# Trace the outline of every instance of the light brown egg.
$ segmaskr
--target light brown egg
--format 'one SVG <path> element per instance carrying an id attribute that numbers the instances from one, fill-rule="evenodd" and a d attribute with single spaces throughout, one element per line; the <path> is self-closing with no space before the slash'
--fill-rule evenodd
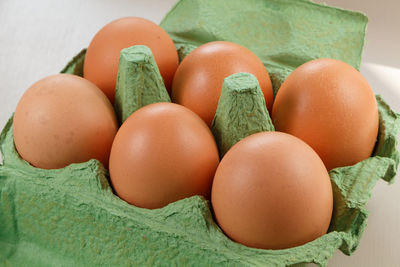
<path id="1" fill-rule="evenodd" d="M 319 155 L 324 162 L 328 170 L 337 167 L 352 165 L 371 156 L 377 138 L 379 119 L 376 100 L 373 92 L 368 83 L 358 71 L 346 63 L 332 59 L 318 59 L 303 64 L 291 73 L 284 82 L 278 92 L 273 106 L 272 117 L 276 130 L 285 132 L 298 137 L 310 145 Z"/>
<path id="2" fill-rule="evenodd" d="M 177 70 L 173 81 L 172 90 L 172 101 L 185 106 L 198 114 L 210 127 L 213 120 L 221 93 L 222 85 L 225 78 L 232 74 L 240 72 L 247 72 L 255 75 L 259 83 L 264 96 L 267 108 L 271 112 L 273 97 L 272 90 L 272 86 L 268 72 L 259 58 L 247 48 L 234 43 L 223 41 L 217 41 L 204 44 L 200 46 L 183 59 Z"/>
<path id="3" fill-rule="evenodd" d="M 110 174 L 113 187 L 120 198 L 135 206 L 152 209 L 160 208 L 172 202 L 195 195 L 202 195 L 209 199 L 213 177 L 219 162 L 218 150 L 211 132 L 205 123 L 194 113 L 185 107 L 171 103 L 157 103 L 143 107 L 132 114 L 123 124 L 117 134 L 113 143 L 110 158 Z"/>
<path id="4" fill-rule="evenodd" d="M 316 153 L 306 143 L 295 137 L 281 132 L 263 132 L 246 137 L 232 147 L 222 159 L 216 172 L 212 188 L 212 195 L 211 200 L 217 222 L 224 232 L 233 240 L 247 246 L 264 249 L 284 249 L 304 244 L 321 236 L 327 232 L 331 218 L 333 202 L 332 190 L 329 176 L 323 163 Z"/>
<path id="5" fill-rule="evenodd" d="M 151 49 L 167 89 L 169 92 L 171 86 L 172 80 L 179 63 L 178 55 L 173 42 L 167 33 L 158 25 L 146 19 L 135 17 L 127 17 L 113 21 L 106 25 L 94 36 L 87 50 L 84 63 L 84 77 L 98 86 L 107 96 L 111 102 L 114 102 L 116 82 L 117 77 L 120 52 L 123 48 L 127 48 L 136 45 L 146 45 Z"/>
<path id="6" fill-rule="evenodd" d="M 107 169 L 109 155 L 113 139 L 117 131 L 117 121 L 111 104 L 105 95 L 92 83 L 78 76 L 67 74 L 57 74 L 41 79 L 30 87 L 24 94 L 18 104 L 14 115 L 13 128 L 14 142 L 17 150 L 21 157 L 36 167 L 47 169 L 55 169 L 64 167 L 72 163 L 79 163 L 94 159 L 99 159 Z"/>

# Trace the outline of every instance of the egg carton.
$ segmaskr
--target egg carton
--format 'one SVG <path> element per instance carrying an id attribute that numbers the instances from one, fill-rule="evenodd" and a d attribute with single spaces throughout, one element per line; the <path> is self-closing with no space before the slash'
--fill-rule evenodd
<path id="1" fill-rule="evenodd" d="M 225 236 L 214 220 L 209 202 L 198 195 L 174 202 L 161 209 L 149 210 L 130 205 L 116 196 L 111 188 L 107 170 L 96 160 L 70 165 L 62 169 L 50 170 L 35 168 L 21 158 L 14 147 L 11 117 L 0 135 L 0 148 L 4 159 L 0 169 L 0 261 L 8 266 L 81 266 L 116 265 L 151 266 L 285 266 L 300 265 L 311 262 L 324 266 L 337 248 L 349 256 L 356 250 L 367 222 L 368 212 L 365 207 L 374 186 L 380 178 L 392 184 L 399 162 L 399 153 L 396 149 L 398 132 L 400 127 L 400 115 L 392 110 L 380 96 L 376 96 L 379 110 L 379 133 L 373 156 L 352 166 L 337 168 L 329 172 L 333 188 L 334 206 L 332 220 L 327 234 L 301 246 L 280 250 L 266 250 L 247 247 L 232 241 Z M 339 59 L 359 69 L 367 18 L 362 14 L 315 4 L 306 0 L 278 1 L 240 1 L 182 0 L 177 3 L 160 24 L 173 38 L 181 59 L 198 45 L 215 40 L 228 40 L 244 45 L 257 54 L 269 70 L 275 93 L 286 76 L 299 65 L 314 58 L 327 57 Z M 239 73 L 224 79 L 222 93 L 212 127 L 221 155 L 240 139 L 252 133 L 273 129 L 258 83 L 251 74 Z M 121 122 L 135 110 L 149 103 L 170 101 L 150 50 L 142 45 L 121 51 L 120 66 L 117 82 L 115 109 Z M 86 50 L 82 50 L 61 72 L 82 76 L 83 63 Z M 270 24 L 270 35 L 264 34 Z"/>

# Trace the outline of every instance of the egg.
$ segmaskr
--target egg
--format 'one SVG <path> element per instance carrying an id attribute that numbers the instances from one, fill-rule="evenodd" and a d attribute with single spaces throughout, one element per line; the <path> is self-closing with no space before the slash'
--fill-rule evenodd
<path id="1" fill-rule="evenodd" d="M 223 80 L 231 74 L 242 72 L 247 72 L 255 75 L 259 83 L 264 96 L 267 108 L 271 111 L 273 94 L 271 82 L 268 72 L 263 64 L 257 56 L 248 49 L 244 47 L 234 43 L 223 41 L 216 41 L 201 45 L 183 59 L 176 72 L 172 86 L 172 98 L 173 102 L 180 104 L 190 109 L 200 116 L 209 126 L 211 126 L 217 107 L 222 88 Z"/>
<path id="2" fill-rule="evenodd" d="M 17 105 L 13 120 L 13 132 L 15 146 L 20 156 L 33 166 L 45 169 L 55 169 L 62 168 L 72 163 L 79 163 L 94 159 L 100 160 L 107 169 L 109 155 L 112 143 L 117 130 L 117 120 L 111 104 L 105 95 L 92 83 L 78 76 L 67 74 L 57 74 L 41 79 L 30 87 L 24 94 Z"/>
<path id="3" fill-rule="evenodd" d="M 123 124 L 117 134 L 113 143 L 110 158 L 110 175 L 112 184 L 118 196 L 127 202 L 138 207 L 153 209 L 162 207 L 172 202 L 195 195 L 201 195 L 209 199 L 212 181 L 219 162 L 218 150 L 211 132 L 207 126 L 196 114 L 184 107 L 173 103 L 157 103 L 143 107 L 132 114 Z"/>
<path id="4" fill-rule="evenodd" d="M 114 102 L 116 82 L 118 71 L 118 65 L 121 50 L 136 45 L 145 45 L 151 49 L 167 89 L 170 90 L 173 77 L 179 63 L 178 55 L 173 42 L 167 33 L 158 25 L 146 19 L 135 17 L 126 17 L 111 22 L 103 27 L 93 38 L 87 50 L 85 58 L 83 71 L 84 77 L 98 86 L 107 96 L 111 102 Z"/>
<path id="5" fill-rule="evenodd" d="M 246 246 L 263 249 L 283 249 L 302 245 L 324 235 L 327 231 L 330 223 L 333 205 L 333 195 L 329 175 L 323 163 L 316 153 L 306 143 L 295 137 L 281 132 L 261 132 L 244 138 L 232 147 L 222 159 L 217 169 L 212 187 L 212 193 L 211 200 L 216 220 L 219 225 L 229 238 Z"/>
<path id="6" fill-rule="evenodd" d="M 276 130 L 288 133 L 298 137 L 311 146 L 322 159 L 328 170 L 338 167 L 352 165 L 371 156 L 377 139 L 379 119 L 377 104 L 372 90 L 365 78 L 353 67 L 343 62 L 332 59 L 318 59 L 303 64 L 291 73 L 284 82 L 277 93 L 273 107 L 272 117 Z"/>

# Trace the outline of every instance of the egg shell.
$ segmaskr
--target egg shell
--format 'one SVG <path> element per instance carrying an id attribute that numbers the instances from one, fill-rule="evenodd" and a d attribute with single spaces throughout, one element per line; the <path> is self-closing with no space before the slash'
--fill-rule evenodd
<path id="1" fill-rule="evenodd" d="M 54 256 L 60 262 L 77 265 L 127 264 L 134 262 L 144 266 L 149 263 L 182 262 L 192 265 L 220 265 L 225 266 L 254 264 L 254 266 L 285 266 L 303 262 L 315 262 L 320 266 L 326 266 L 328 259 L 338 247 L 348 255 L 355 251 L 367 222 L 368 212 L 366 204 L 370 197 L 375 184 L 381 178 L 393 181 L 396 169 L 392 167 L 391 157 L 398 159 L 396 140 L 400 124 L 400 116 L 392 110 L 383 100 L 379 99 L 380 112 L 382 116 L 382 126 L 379 157 L 373 157 L 354 166 L 334 169 L 331 174 L 335 197 L 335 210 L 330 233 L 302 246 L 283 250 L 264 250 L 247 247 L 230 240 L 223 234 L 211 215 L 208 201 L 197 196 L 175 202 L 161 209 L 151 210 L 139 208 L 128 204 L 113 194 L 108 182 L 105 171 L 99 162 L 93 160 L 79 164 L 73 164 L 59 170 L 47 170 L 35 168 L 23 161 L 18 154 L 13 143 L 12 122 L 11 118 L 0 135 L 0 150 L 3 155 L 3 165 L 0 165 L 0 218 L 3 224 L 0 228 L 1 240 L 5 246 L 0 253 L 8 262 L 18 264 L 22 261 L 41 266 L 54 263 Z M 36 257 L 37 253 L 44 254 L 52 257 Z M 15 251 L 15 245 L 23 249 Z M 34 251 L 30 250 L 33 246 L 37 247 Z M 175 256 L 171 261 L 171 252 Z M 28 244 L 25 240 L 32 240 Z"/>
<path id="2" fill-rule="evenodd" d="M 376 100 L 372 90 L 363 76 L 355 69 L 346 63 L 332 59 L 316 59 L 301 65 L 288 76 L 280 88 L 275 99 L 272 113 L 272 117 L 276 130 L 288 133 L 298 137 L 311 146 L 323 160 L 328 170 L 338 167 L 352 165 L 371 156 L 377 139 L 379 119 Z"/>
<path id="3" fill-rule="evenodd" d="M 87 50 L 86 57 L 84 63 L 84 78 L 88 79 L 98 86 L 107 96 L 112 103 L 114 101 L 119 59 L 121 50 L 136 45 L 146 45 L 151 49 L 161 73 L 167 90 L 170 90 L 173 77 L 179 63 L 178 55 L 175 48 L 174 44 L 167 33 L 158 25 L 146 19 L 135 17 L 126 17 L 111 22 L 98 31 L 92 40 Z"/>
<path id="4" fill-rule="evenodd" d="M 367 223 L 368 213 L 366 206 L 376 182 L 381 178 L 390 182 L 394 181 L 400 153 L 396 149 L 400 118 L 381 97 L 377 95 L 380 117 L 380 136 L 374 156 L 354 166 L 334 169 L 330 173 L 334 192 L 335 208 L 329 233 L 307 244 L 290 249 L 280 250 L 265 250 L 255 249 L 241 245 L 228 239 L 216 224 L 209 209 L 209 202 L 203 198 L 196 196 L 175 202 L 161 209 L 151 210 L 139 208 L 128 204 L 113 194 L 106 177 L 106 172 L 99 162 L 93 160 L 79 164 L 73 164 L 60 170 L 45 170 L 32 167 L 20 158 L 13 143 L 12 124 L 12 116 L 0 135 L 0 150 L 3 155 L 3 164 L 0 168 L 1 184 L 0 218 L 4 223 L 0 230 L 1 240 L 7 244 L 0 254 L 5 255 L 7 262 L 18 264 L 22 261 L 29 261 L 40 266 L 53 263 L 56 256 L 60 262 L 79 264 L 128 264 L 134 262 L 143 265 L 156 262 L 184 262 L 190 265 L 246 265 L 263 266 L 267 263 L 276 266 L 285 266 L 299 263 L 312 262 L 323 267 L 338 247 L 347 255 L 352 254 L 357 248 Z M 81 75 L 84 50 L 66 66 L 65 71 Z M 43 257 L 35 257 L 39 252 L 43 255 L 51 254 L 51 259 Z M 15 243 L 20 248 L 19 253 L 14 253 Z M 37 246 L 38 250 L 32 251 L 32 245 Z M 29 244 L 20 240 L 33 240 Z M 126 257 L 120 257 L 121 250 Z M 174 261 L 170 256 L 172 252 L 174 256 Z"/>
<path id="5" fill-rule="evenodd" d="M 218 150 L 211 132 L 207 126 L 196 114 L 182 106 L 171 103 L 155 103 L 144 107 L 133 113 L 123 124 L 117 134 L 113 143 L 110 158 L 110 177 L 114 188 L 119 197 L 133 205 L 150 209 L 159 208 L 178 200 L 195 195 L 201 195 L 209 199 L 213 177 L 219 162 Z"/>
<path id="6" fill-rule="evenodd" d="M 266 249 L 283 249 L 298 246 L 311 241 L 323 235 L 327 232 L 331 218 L 333 198 L 329 175 L 323 163 L 316 153 L 306 144 L 299 139 L 288 134 L 276 132 L 261 132 L 244 138 L 230 149 L 221 161 L 216 172 L 212 188 L 212 205 L 217 222 L 224 232 L 233 240 L 251 247 Z"/>
<path id="7" fill-rule="evenodd" d="M 13 129 L 15 145 L 21 157 L 36 167 L 48 169 L 62 168 L 72 163 L 78 163 L 87 161 L 93 158 L 102 162 L 107 169 L 108 160 L 112 142 L 117 131 L 117 124 L 116 117 L 110 102 L 104 94 L 92 83 L 78 76 L 67 74 L 56 74 L 42 79 L 31 86 L 24 94 L 17 105 L 14 117 Z"/>
<path id="8" fill-rule="evenodd" d="M 332 183 L 337 185 L 335 206 L 341 211 L 335 214 L 336 223 L 328 234 L 302 246 L 284 250 L 264 250 L 249 248 L 231 241 L 223 235 L 211 218 L 207 201 L 198 197 L 181 200 L 161 209 L 147 210 L 128 205 L 112 194 L 103 171 L 95 161 L 74 165 L 58 170 L 40 170 L 25 163 L 14 149 L 11 118 L 0 136 L 0 142 L 4 163 L 0 168 L 0 210 L 0 218 L 4 223 L 0 229 L 1 241 L 5 241 L 5 249 L 0 251 L 10 265 L 21 265 L 22 261 L 38 266 L 51 265 L 56 261 L 66 265 L 128 265 L 133 263 L 141 266 L 173 264 L 216 266 L 283 266 L 302 265 L 310 261 L 319 266 L 325 266 L 337 247 L 348 255 L 354 252 L 359 242 L 366 224 L 368 213 L 365 204 L 371 196 L 372 188 L 380 177 L 390 182 L 394 179 L 399 157 L 396 148 L 399 116 L 377 95 L 381 118 L 380 139 L 373 157 L 354 166 L 332 170 Z M 266 5 L 261 1 L 247 1 L 181 0 L 164 19 L 162 24 L 174 37 L 178 49 L 184 55 L 188 52 L 187 48 L 214 38 L 229 40 L 242 40 L 259 47 L 258 54 L 267 65 L 274 66 L 276 84 L 280 84 L 289 64 L 301 62 L 308 55 L 318 53 L 339 55 L 359 66 L 366 21 L 365 15 L 305 1 L 279 1 Z M 81 75 L 84 51 L 63 70 Z M 279 28 L 275 28 L 266 34 L 264 22 L 284 28 L 293 36 L 288 40 L 282 40 Z M 321 29 L 321 36 L 305 27 L 305 23 Z M 271 49 L 264 41 L 277 44 L 278 49 Z M 288 21 L 292 27 L 285 27 L 284 21 Z"/>
<path id="9" fill-rule="evenodd" d="M 242 72 L 247 72 L 252 74 L 257 78 L 264 96 L 267 107 L 270 111 L 272 106 L 272 86 L 267 69 L 256 55 L 248 49 L 244 47 L 234 43 L 223 41 L 215 41 L 200 46 L 183 59 L 178 68 L 174 77 L 171 96 L 173 102 L 180 104 L 190 109 L 200 116 L 210 127 L 216 111 L 222 88 L 223 80 L 231 74 Z"/>

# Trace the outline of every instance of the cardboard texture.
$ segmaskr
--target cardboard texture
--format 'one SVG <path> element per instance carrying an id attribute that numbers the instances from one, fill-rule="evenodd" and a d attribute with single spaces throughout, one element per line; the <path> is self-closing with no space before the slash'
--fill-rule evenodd
<path id="1" fill-rule="evenodd" d="M 296 266 L 311 262 L 324 266 L 337 248 L 349 255 L 355 251 L 367 222 L 368 212 L 365 207 L 374 186 L 380 178 L 392 184 L 399 162 L 399 153 L 396 149 L 400 120 L 399 114 L 390 109 L 381 97 L 377 96 L 380 118 L 379 136 L 373 156 L 353 166 L 333 169 L 330 173 L 334 195 L 334 210 L 329 232 L 323 236 L 302 246 L 281 250 L 263 250 L 246 247 L 227 238 L 213 220 L 210 203 L 201 197 L 195 196 L 172 203 L 164 208 L 153 210 L 142 209 L 128 204 L 114 195 L 105 168 L 96 160 L 71 165 L 59 170 L 46 170 L 35 168 L 20 158 L 14 146 L 11 117 L 0 136 L 0 145 L 3 161 L 0 170 L 0 262 L 6 266 L 87 266 L 110 265 L 161 266 Z M 216 40 L 228 40 L 247 46 L 260 57 L 271 74 L 276 92 L 283 80 L 295 67 L 309 60 L 319 57 L 330 57 L 339 59 L 359 68 L 367 18 L 361 14 L 328 7 L 303 0 L 237 1 L 181 0 L 167 15 L 161 24 L 171 35 L 182 58 L 201 43 Z M 251 133 L 273 129 L 258 83 L 252 75 L 242 73 L 226 77 L 213 126 L 213 130 L 222 155 L 235 143 Z M 146 47 L 132 47 L 122 51 L 117 89 L 117 99 L 121 121 L 143 105 L 159 101 L 169 101 L 152 56 Z M 66 67 L 62 72 L 81 75 L 85 53 L 84 49 Z M 135 101 L 126 102 L 127 93 Z M 143 96 L 143 89 L 152 94 Z"/>

